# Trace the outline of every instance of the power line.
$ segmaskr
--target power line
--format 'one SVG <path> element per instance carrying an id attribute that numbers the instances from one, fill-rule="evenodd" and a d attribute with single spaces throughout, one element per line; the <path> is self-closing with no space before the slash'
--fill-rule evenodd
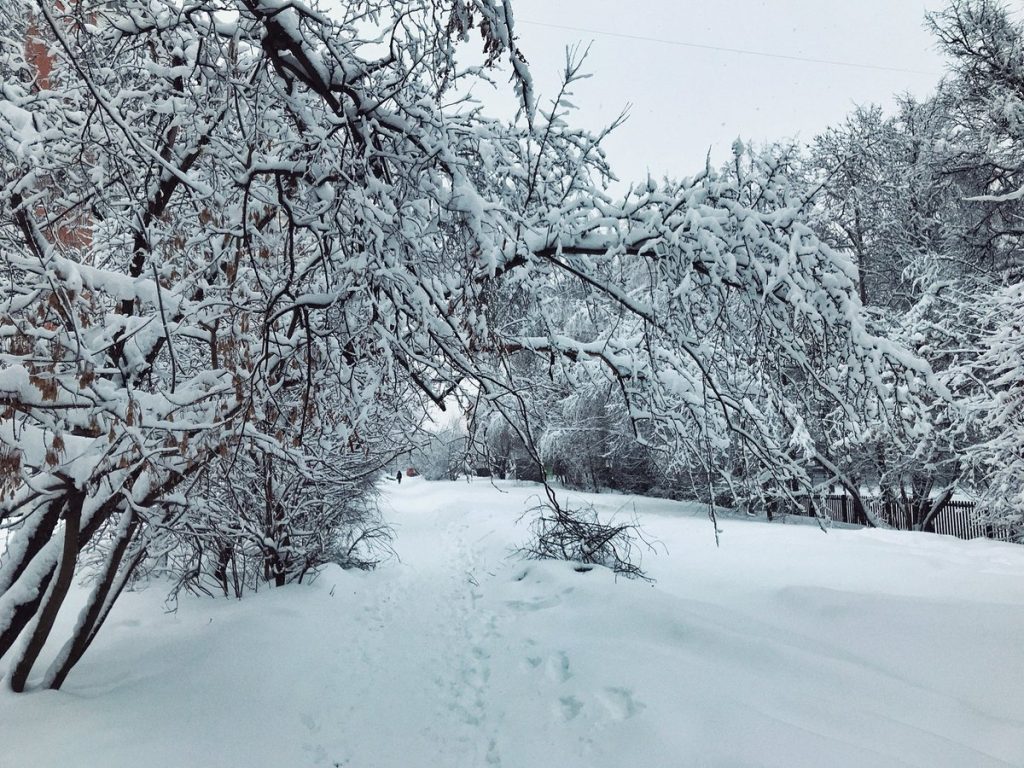
<path id="1" fill-rule="evenodd" d="M 517 23 L 583 33 L 677 46 L 703 50 L 707 50 L 809 63 L 892 72 L 926 75 L 937 77 L 938 73 L 888 66 L 800 56 L 737 48 L 710 45 L 638 35 L 589 29 L 557 24 L 517 19 Z"/>

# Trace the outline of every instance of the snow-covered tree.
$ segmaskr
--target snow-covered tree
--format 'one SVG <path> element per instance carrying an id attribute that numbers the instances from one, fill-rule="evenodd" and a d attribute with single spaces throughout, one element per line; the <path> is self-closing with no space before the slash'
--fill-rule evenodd
<path id="1" fill-rule="evenodd" d="M 239 546 L 260 558 L 267 579 L 286 582 L 339 542 L 329 540 L 346 518 L 323 506 L 320 494 L 356 492 L 367 467 L 384 465 L 399 452 L 417 400 L 440 407 L 453 392 L 474 392 L 508 423 L 537 466 L 541 463 L 527 401 L 540 370 L 553 378 L 581 366 L 600 369 L 617 390 L 638 437 L 658 447 L 741 444 L 767 480 L 808 481 L 794 450 L 807 400 L 778 383 L 788 377 L 833 403 L 841 418 L 857 418 L 851 401 L 896 402 L 909 419 L 927 366 L 869 330 L 861 315 L 854 268 L 801 221 L 801 204 L 775 166 L 738 147 L 732 168 L 666 184 L 644 183 L 616 201 L 602 187 L 610 176 L 597 136 L 568 126 L 566 94 L 540 107 L 514 40 L 512 6 L 500 0 L 348 0 L 325 9 L 285 0 L 0 2 L 7 25 L 0 47 L 0 241 L 5 267 L 0 344 L 2 523 L 12 533 L 0 567 L 0 655 L 12 653 L 9 684 L 23 690 L 83 558 L 98 570 L 74 631 L 42 682 L 57 687 L 87 649 L 124 585 L 154 558 L 175 559 L 186 546 L 219 582 Z M 459 67 L 455 49 L 478 34 L 489 64 L 505 59 L 523 108 L 515 124 L 491 119 L 463 95 L 486 69 Z M 586 535 L 588 544 L 561 549 L 597 561 L 616 555 L 619 531 L 575 518 L 551 496 L 540 534 Z M 495 323 L 492 302 L 515 293 L 525 304 L 527 322 Z M 566 326 L 560 300 L 570 288 L 596 323 Z M 25 56 L 27 38 L 37 37 L 54 61 L 45 79 Z M 579 77 L 577 62 L 569 61 L 566 81 Z M 510 365 L 513 356 L 534 359 L 533 366 Z"/>
<path id="2" fill-rule="evenodd" d="M 983 437 L 966 451 L 968 464 L 982 479 L 982 504 L 987 520 L 998 523 L 1018 540 L 1024 540 L 1024 282 L 1016 282 L 997 292 L 987 304 L 988 332 L 983 338 L 981 352 L 975 364 L 975 370 L 984 372 L 987 378 L 985 391 L 968 404 L 969 413 Z"/>
<path id="3" fill-rule="evenodd" d="M 468 433 L 457 419 L 443 425 L 441 429 L 428 431 L 419 439 L 417 448 L 413 451 L 411 460 L 418 473 L 427 480 L 455 480 L 466 475 L 469 470 L 469 457 L 470 447 Z"/>
<path id="4" fill-rule="evenodd" d="M 957 108 L 949 112 L 953 127 L 947 149 L 947 167 L 962 188 L 967 268 L 950 281 L 959 298 L 959 315 L 966 318 L 953 333 L 960 349 L 947 375 L 958 385 L 958 429 L 972 437 L 960 449 L 965 483 L 979 494 L 984 517 L 1020 538 L 1024 516 L 1020 480 L 1021 457 L 1024 453 L 1020 395 L 1024 380 L 1021 364 L 1022 312 L 1021 284 L 1024 279 L 1024 117 L 1024 25 L 1013 18 L 1006 7 L 993 0 L 956 0 L 929 19 L 955 74 L 944 86 Z"/>

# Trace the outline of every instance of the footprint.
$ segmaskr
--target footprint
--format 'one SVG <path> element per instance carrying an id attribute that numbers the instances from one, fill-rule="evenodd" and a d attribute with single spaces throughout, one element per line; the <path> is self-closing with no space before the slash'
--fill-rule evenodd
<path id="1" fill-rule="evenodd" d="M 516 600 L 506 602 L 506 605 L 514 610 L 525 611 L 538 611 L 558 605 L 562 600 L 556 596 L 544 598 L 534 598 L 528 601 Z"/>
<path id="2" fill-rule="evenodd" d="M 555 682 L 561 683 L 567 681 L 572 675 L 570 671 L 570 665 L 568 656 L 563 650 L 547 658 L 546 669 L 546 673 L 549 679 Z"/>
<path id="3" fill-rule="evenodd" d="M 318 743 L 304 743 L 302 749 L 312 757 L 314 765 L 321 765 L 325 763 L 327 759 L 327 753 L 323 745 Z M 309 713 L 304 713 L 299 716 L 300 721 L 309 733 L 309 735 L 315 737 L 321 731 L 321 725 Z"/>
<path id="4" fill-rule="evenodd" d="M 304 744 L 302 750 L 311 756 L 314 765 L 324 765 L 328 758 L 326 750 L 323 745 L 317 744 L 316 745 Z"/>
<path id="5" fill-rule="evenodd" d="M 327 750 L 325 750 L 323 744 L 302 744 L 302 751 L 308 754 L 312 759 L 314 765 L 324 765 L 327 761 Z"/>
<path id="6" fill-rule="evenodd" d="M 575 719 L 582 710 L 583 706 L 582 702 L 574 696 L 571 695 L 559 698 L 559 708 L 560 714 L 563 720 L 568 721 Z"/>
<path id="7" fill-rule="evenodd" d="M 604 706 L 613 720 L 623 720 L 628 719 L 641 712 L 646 708 L 644 704 L 636 700 L 630 690 L 626 688 L 613 688 L 604 688 L 598 696 L 599 700 Z"/>
<path id="8" fill-rule="evenodd" d="M 500 766 L 502 764 L 495 737 L 489 740 L 486 756 L 486 761 L 489 766 Z"/>

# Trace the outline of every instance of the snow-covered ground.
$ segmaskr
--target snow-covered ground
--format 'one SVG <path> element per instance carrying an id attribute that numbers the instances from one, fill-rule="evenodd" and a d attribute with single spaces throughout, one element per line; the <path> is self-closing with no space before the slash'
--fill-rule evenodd
<path id="1" fill-rule="evenodd" d="M 160 587 L 127 595 L 61 693 L 0 694 L 0 768 L 134 768 L 207 767 L 478 768 L 760 766 L 908 766 L 1024 766 L 1024 547 L 981 540 L 966 542 L 936 535 L 857 530 L 820 531 L 812 527 L 725 519 L 720 549 L 702 512 L 691 505 L 618 496 L 586 496 L 607 511 L 635 506 L 648 534 L 663 544 L 643 562 L 656 583 L 619 580 L 600 568 L 580 574 L 564 563 L 522 561 L 509 553 L 527 534 L 514 520 L 536 499 L 537 488 L 512 484 L 406 482 L 385 492 L 400 557 L 370 574 L 329 570 L 313 585 L 270 590 L 244 601 L 185 598 L 176 613 L 166 613 Z"/>

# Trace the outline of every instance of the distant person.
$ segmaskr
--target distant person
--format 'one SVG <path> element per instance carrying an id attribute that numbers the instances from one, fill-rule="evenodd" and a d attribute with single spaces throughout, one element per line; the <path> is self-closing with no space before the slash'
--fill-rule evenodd
<path id="1" fill-rule="evenodd" d="M 401 470 L 400 469 L 397 473 L 396 478 L 397 481 L 400 485 L 402 480 L 403 474 Z"/>

